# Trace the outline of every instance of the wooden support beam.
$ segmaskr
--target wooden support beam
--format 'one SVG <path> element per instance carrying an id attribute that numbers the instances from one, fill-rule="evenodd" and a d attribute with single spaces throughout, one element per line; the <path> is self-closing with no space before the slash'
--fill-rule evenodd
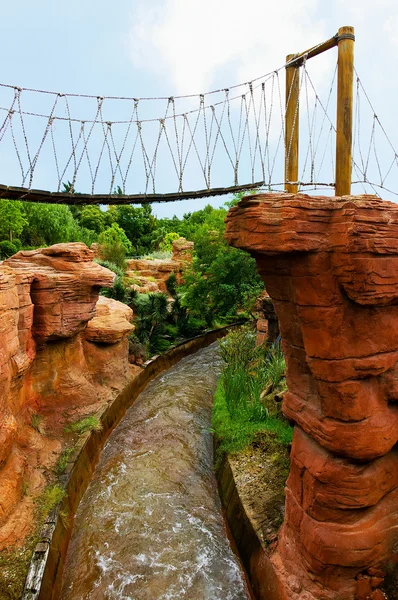
<path id="1" fill-rule="evenodd" d="M 354 57 L 354 43 L 355 39 L 353 27 L 346 26 L 338 29 L 338 80 L 337 87 L 336 158 L 336 163 L 335 192 L 336 196 L 349 195 L 351 191 L 352 157 L 353 102 Z"/>
<path id="2" fill-rule="evenodd" d="M 291 66 L 286 66 L 286 92 L 285 133 L 285 190 L 290 193 L 298 193 L 298 184 L 291 184 L 286 182 L 298 182 L 298 176 L 299 138 L 299 101 L 300 79 L 300 69 L 296 62 Z M 286 62 L 288 62 L 296 56 L 291 54 L 286 57 Z"/>
<path id="3" fill-rule="evenodd" d="M 316 56 L 338 45 L 338 33 L 331 38 L 325 42 L 317 45 L 305 51 L 295 55 L 288 55 L 286 62 L 290 62 L 289 66 L 300 66 L 304 63 L 304 58 L 307 60 Z"/>

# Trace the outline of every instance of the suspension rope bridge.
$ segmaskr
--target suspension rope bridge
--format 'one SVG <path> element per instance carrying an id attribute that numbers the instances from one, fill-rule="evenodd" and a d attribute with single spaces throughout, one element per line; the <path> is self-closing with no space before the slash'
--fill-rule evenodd
<path id="1" fill-rule="evenodd" d="M 341 28 L 335 36 L 303 53 L 289 56 L 281 67 L 251 81 L 201 94 L 152 98 L 130 98 L 51 92 L 0 83 L 0 198 L 52 203 L 83 204 L 138 204 L 173 201 L 228 194 L 251 189 L 298 191 L 336 188 L 336 195 L 350 193 L 351 183 L 364 192 L 398 194 L 398 156 L 393 144 L 375 111 L 359 76 L 353 67 L 353 28 Z M 308 68 L 309 59 L 338 46 L 338 62 L 328 85 L 316 83 Z M 20 187 L 12 186 L 17 180 Z"/>

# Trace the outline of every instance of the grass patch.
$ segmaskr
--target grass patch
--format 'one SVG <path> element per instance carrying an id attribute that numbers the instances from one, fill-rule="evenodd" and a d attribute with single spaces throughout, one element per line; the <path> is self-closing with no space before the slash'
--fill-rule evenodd
<path id="1" fill-rule="evenodd" d="M 236 410 L 232 417 L 229 410 L 224 387 L 223 377 L 221 377 L 217 387 L 214 402 L 212 425 L 217 443 L 217 463 L 221 458 L 224 453 L 229 454 L 239 452 L 252 443 L 258 433 L 262 432 L 267 433 L 278 443 L 284 446 L 290 445 L 292 441 L 293 431 L 292 427 L 285 421 L 277 417 L 271 417 L 267 416 L 266 412 L 254 414 L 243 407 Z"/>
<path id="2" fill-rule="evenodd" d="M 65 427 L 65 431 L 75 433 L 81 435 L 88 431 L 99 431 L 103 428 L 98 418 L 93 416 L 89 416 L 82 419 L 76 422 Z"/>
<path id="3" fill-rule="evenodd" d="M 276 392 L 285 389 L 285 361 L 280 345 L 274 347 L 256 346 L 256 334 L 251 326 L 246 326 L 230 333 L 220 344 L 221 356 L 225 364 L 215 394 L 212 423 L 218 447 L 217 463 L 224 453 L 238 453 L 251 444 L 258 433 L 263 432 L 273 439 L 276 445 L 289 446 L 292 441 L 293 430 L 286 419 L 280 414 L 280 410 L 274 410 L 270 400 Z"/>

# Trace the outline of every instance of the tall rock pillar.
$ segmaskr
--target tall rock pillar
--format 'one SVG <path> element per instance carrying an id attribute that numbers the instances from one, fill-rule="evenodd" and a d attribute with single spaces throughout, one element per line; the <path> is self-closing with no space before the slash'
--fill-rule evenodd
<path id="1" fill-rule="evenodd" d="M 336 198 L 286 194 L 263 194 L 245 198 L 228 213 L 226 236 L 230 245 L 247 250 L 254 257 L 278 316 L 287 366 L 288 392 L 285 396 L 283 411 L 296 424 L 291 456 L 291 468 L 286 491 L 286 513 L 277 548 L 271 558 L 276 598 L 294 600 L 380 598 L 379 586 L 387 569 L 398 559 L 398 205 L 368 195 Z"/>

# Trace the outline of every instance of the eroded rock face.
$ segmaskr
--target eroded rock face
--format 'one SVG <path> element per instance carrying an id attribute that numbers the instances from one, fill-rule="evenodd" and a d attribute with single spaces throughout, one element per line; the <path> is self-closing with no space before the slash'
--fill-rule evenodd
<path id="1" fill-rule="evenodd" d="M 87 321 L 94 317 L 96 301 L 101 287 L 111 287 L 115 276 L 112 272 L 93 262 L 93 252 L 80 242 L 71 244 L 58 244 L 47 248 L 30 251 L 22 251 L 5 261 L 4 265 L 10 266 L 20 279 L 24 278 L 30 285 L 30 294 L 34 309 L 34 317 L 32 333 L 36 341 L 41 342 L 72 337 L 86 326 Z"/>
<path id="2" fill-rule="evenodd" d="M 309 599 L 364 598 L 375 594 L 387 563 L 398 560 L 398 205 L 370 196 L 334 198 L 270 194 L 249 197 L 230 210 L 227 220 L 227 239 L 231 245 L 247 250 L 254 256 L 279 320 L 287 366 L 288 393 L 284 397 L 284 412 L 296 425 L 291 458 L 291 472 L 287 483 L 286 514 L 277 549 L 272 557 L 279 598 Z"/>
<path id="3" fill-rule="evenodd" d="M 159 292 L 168 293 L 167 287 L 166 283 L 171 274 L 176 274 L 177 283 L 181 281 L 181 274 L 188 263 L 192 262 L 193 255 L 194 243 L 186 240 L 185 238 L 180 238 L 172 242 L 172 257 L 169 259 L 131 259 L 127 261 L 128 267 L 127 275 L 132 281 L 132 287 L 140 293 Z"/>
<path id="4" fill-rule="evenodd" d="M 275 343 L 280 333 L 278 321 L 271 298 L 269 297 L 268 293 L 265 289 L 256 302 L 255 309 L 260 316 L 257 322 L 257 343 L 260 344 L 266 341 L 270 344 Z"/>
<path id="5" fill-rule="evenodd" d="M 194 242 L 185 240 L 186 239 L 182 237 L 172 242 L 172 260 L 179 262 L 192 262 L 194 247 Z"/>
<path id="6" fill-rule="evenodd" d="M 112 286 L 114 273 L 91 261 L 94 253 L 82 243 L 60 244 L 44 249 L 19 253 L 0 264 L 0 549 L 20 543 L 31 529 L 34 509 L 34 498 L 40 494 L 46 482 L 44 475 L 45 469 L 53 469 L 61 449 L 60 439 L 66 423 L 92 413 L 113 397 L 126 383 L 131 373 L 128 361 L 128 333 L 134 329 L 131 324 L 132 312 L 126 305 L 104 297 L 97 303 L 100 288 Z"/>

